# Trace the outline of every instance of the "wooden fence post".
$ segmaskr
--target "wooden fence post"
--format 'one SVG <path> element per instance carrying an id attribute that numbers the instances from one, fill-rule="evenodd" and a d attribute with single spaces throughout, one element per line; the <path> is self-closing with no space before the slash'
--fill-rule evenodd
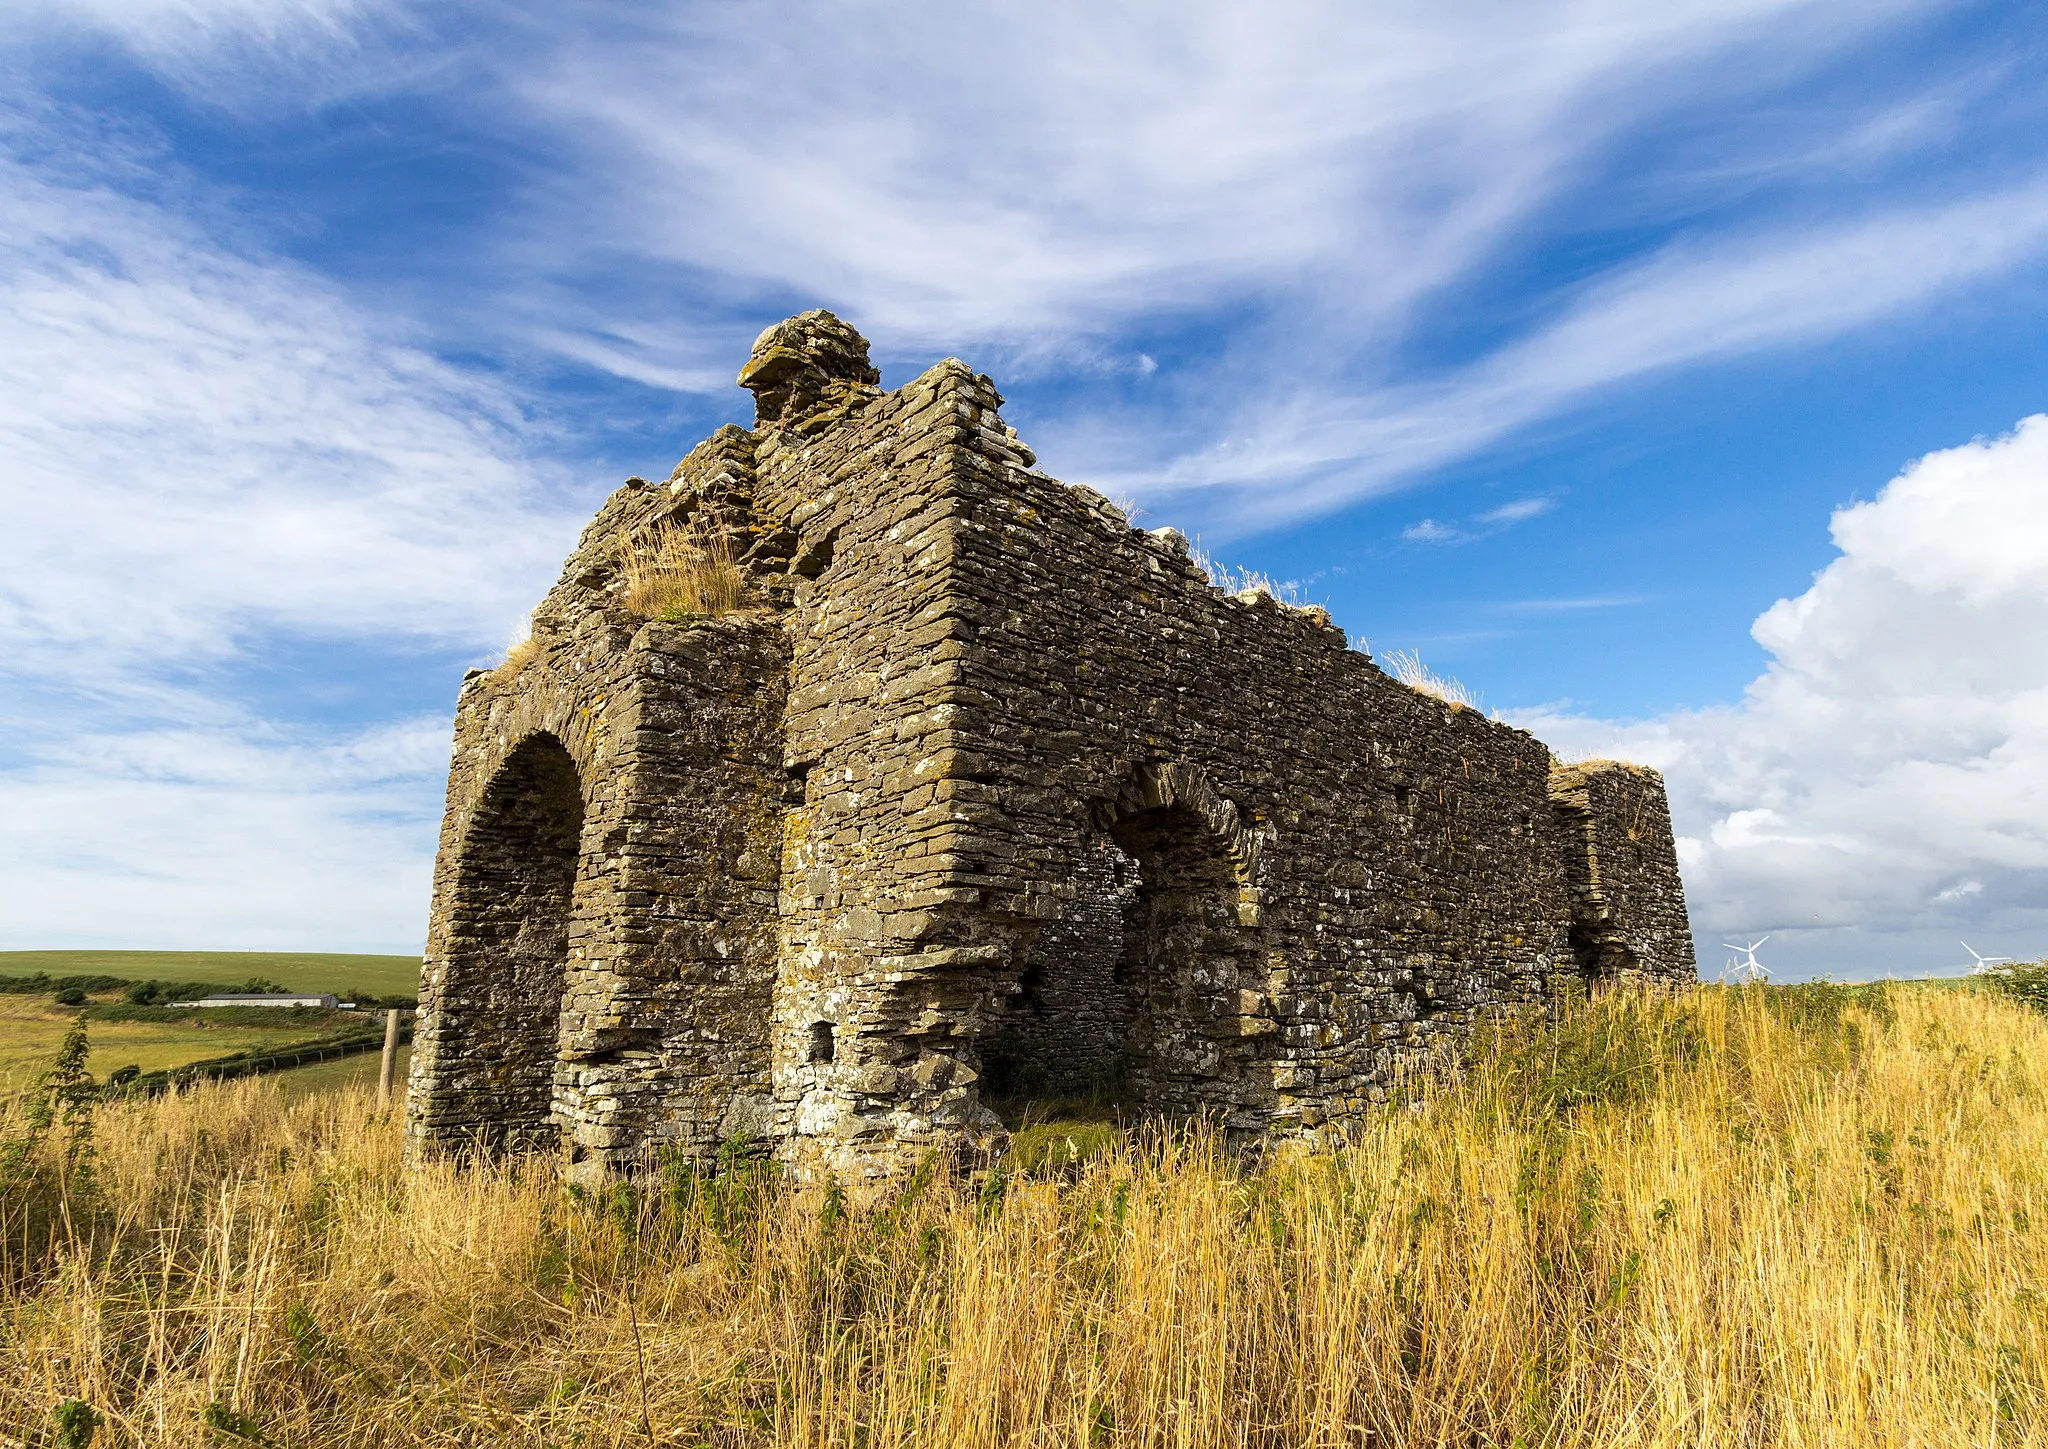
<path id="1" fill-rule="evenodd" d="M 393 1091 L 399 1036 L 400 1010 L 389 1009 L 386 1016 L 385 1033 L 380 1062 L 378 1090 L 378 1103 L 380 1108 L 388 1105 Z"/>

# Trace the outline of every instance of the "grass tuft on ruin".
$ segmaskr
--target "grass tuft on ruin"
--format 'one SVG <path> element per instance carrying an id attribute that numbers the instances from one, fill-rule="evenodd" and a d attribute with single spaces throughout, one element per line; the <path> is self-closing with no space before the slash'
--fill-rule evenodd
<path id="1" fill-rule="evenodd" d="M 623 602 L 629 610 L 644 617 L 674 620 L 726 614 L 741 607 L 744 600 L 744 574 L 734 556 L 728 535 L 700 510 L 682 524 L 667 522 L 623 539 L 618 550 Z"/>

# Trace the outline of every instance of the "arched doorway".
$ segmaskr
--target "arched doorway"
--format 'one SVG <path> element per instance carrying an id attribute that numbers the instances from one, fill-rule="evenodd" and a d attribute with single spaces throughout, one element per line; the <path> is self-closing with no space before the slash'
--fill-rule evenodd
<path id="1" fill-rule="evenodd" d="M 1170 803 L 1128 816 L 1111 827 L 1112 839 L 1135 862 L 1139 885 L 1126 912 L 1118 978 L 1130 1007 L 1125 1078 L 1131 1102 L 1142 1110 L 1180 1114 L 1225 1114 L 1256 1097 L 1253 1062 L 1262 1055 L 1265 1018 L 1245 1010 L 1264 1011 L 1261 966 L 1253 934 L 1241 921 L 1239 880 L 1226 844 L 1190 806 Z"/>
<path id="2" fill-rule="evenodd" d="M 1261 841 L 1242 825 L 1234 808 L 1184 765 L 1150 773 L 1091 823 L 1068 884 L 1072 894 L 1059 919 L 1039 933 L 996 1028 L 983 1045 L 988 1097 L 1012 1120 L 1032 1115 L 1041 1103 L 1058 1112 L 1085 1098 L 1094 1107 L 1109 1098 L 1125 1113 L 1216 1116 L 1235 1126 L 1252 1127 L 1272 1096 L 1269 1060 L 1278 1025 L 1267 997 L 1255 893 L 1249 887 Z"/>
<path id="3" fill-rule="evenodd" d="M 520 1151 L 550 1146 L 555 1139 L 553 1103 L 560 1019 L 583 811 L 577 768 L 558 738 L 545 733 L 530 736 L 514 749 L 487 787 L 462 847 L 442 950 L 444 969 L 428 1023 L 437 1079 L 430 1085 L 422 1122 L 426 1138 L 446 1146 L 476 1145 L 487 1151 Z"/>

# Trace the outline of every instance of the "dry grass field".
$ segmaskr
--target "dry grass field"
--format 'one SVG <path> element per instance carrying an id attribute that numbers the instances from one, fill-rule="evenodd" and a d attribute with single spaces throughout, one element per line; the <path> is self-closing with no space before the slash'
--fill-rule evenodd
<path id="1" fill-rule="evenodd" d="M 828 1187 L 797 1191 L 736 1150 L 717 1176 L 657 1164 L 639 1188 L 568 1192 L 551 1165 L 403 1170 L 398 1125 L 356 1088 L 291 1098 L 259 1079 L 96 1112 L 93 1151 L 65 1154 L 62 1124 L 27 1156 L 9 1155 L 0 1243 L 0 1429 L 29 1442 L 171 1446 L 897 1446 L 2012 1446 L 2048 1443 L 2048 1019 L 1983 990 L 1712 987 L 1660 1002 L 1614 996 L 1575 1009 L 1553 1028 L 1507 1031 L 1420 1108 L 1387 1111 L 1352 1148 L 1243 1166 L 1197 1135 L 1096 1135 L 1097 1155 L 1062 1165 L 1058 1126 L 1040 1129 L 1040 1169 L 987 1172 L 936 1162 L 878 1202 L 854 1205 Z"/>

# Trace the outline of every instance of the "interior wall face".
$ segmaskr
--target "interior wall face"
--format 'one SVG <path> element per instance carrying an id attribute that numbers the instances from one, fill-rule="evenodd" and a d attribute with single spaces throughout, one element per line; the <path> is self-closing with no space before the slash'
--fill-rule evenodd
<path id="1" fill-rule="evenodd" d="M 782 764 L 781 712 L 788 651 L 781 630 L 756 618 L 649 624 L 635 639 L 636 681 L 622 719 L 634 747 L 623 755 L 615 858 L 618 906 L 573 972 L 558 1095 L 565 1116 L 577 1125 L 574 1152 L 590 1162 L 620 1167 L 662 1147 L 707 1156 L 729 1139 L 773 1140 L 779 1130 L 770 1077 L 770 1028 L 778 938 L 777 904 L 784 820 L 792 789 Z"/>
<path id="2" fill-rule="evenodd" d="M 1012 994 L 1000 1001 L 1000 1011 L 982 1049 L 987 1095 L 995 1099 L 1085 1097 L 1121 1091 L 1128 1080 L 1134 1000 L 1125 960 L 1126 944 L 1139 900 L 1140 864 L 1105 833 L 1080 850 L 1072 880 L 1072 895 L 1059 919 L 1047 923 L 1026 957 Z"/>
<path id="3" fill-rule="evenodd" d="M 435 1050 L 476 1063 L 476 1070 L 435 1102 L 433 1128 L 442 1138 L 473 1143 L 486 1151 L 540 1148 L 554 1142 L 553 1085 L 583 809 L 576 768 L 558 739 L 541 733 L 517 746 L 491 781 L 462 850 L 449 933 L 444 945 L 447 1007 L 436 1018 Z"/>
<path id="4" fill-rule="evenodd" d="M 1575 843 L 1567 855 L 1567 876 L 1573 904 L 1572 945 L 1581 972 L 1590 982 L 1687 982 L 1695 976 L 1695 962 L 1664 787 L 1654 771 L 1611 761 L 1555 767 L 1550 788 L 1554 812 Z"/>

